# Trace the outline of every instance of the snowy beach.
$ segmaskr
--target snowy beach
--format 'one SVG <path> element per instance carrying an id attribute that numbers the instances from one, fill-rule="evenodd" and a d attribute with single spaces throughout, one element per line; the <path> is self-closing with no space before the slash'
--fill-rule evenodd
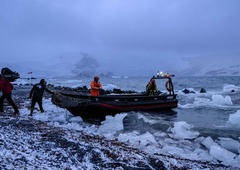
<path id="1" fill-rule="evenodd" d="M 75 117 L 66 110 L 58 107 L 52 104 L 50 96 L 46 93 L 43 101 L 43 105 L 45 112 L 41 114 L 36 108 L 32 117 L 29 114 L 30 99 L 28 98 L 29 94 L 30 86 L 23 86 L 24 82 L 16 82 L 15 88 L 13 96 L 20 108 L 20 115 L 18 119 L 13 118 L 11 107 L 5 106 L 5 113 L 0 115 L 1 129 L 0 147 L 2 151 L 0 157 L 2 163 L 0 169 L 39 169 L 153 169 L 240 169 L 239 147 L 240 149 L 239 136 L 239 121 L 240 117 L 239 113 L 238 94 L 239 88 L 238 84 L 230 85 L 224 85 L 222 90 L 218 87 L 214 87 L 205 94 L 185 94 L 181 92 L 182 85 L 182 79 L 179 79 L 175 82 L 179 100 L 179 108 L 175 109 L 173 114 L 163 113 L 161 115 L 141 112 L 132 112 L 119 114 L 114 117 L 107 116 L 105 121 L 96 123 L 83 121 L 80 117 Z M 49 79 L 48 83 L 73 87 L 86 85 L 90 80 L 67 80 Z M 104 89 L 116 88 L 117 84 L 113 83 L 116 79 L 103 79 Z M 123 83 L 117 85 L 123 89 L 135 84 L 138 79 L 117 81 Z M 208 108 L 209 119 L 206 121 L 204 111 Z M 190 84 L 191 90 L 197 89 L 196 85 Z M 205 79 L 207 88 L 209 82 Z M 230 93 L 234 88 L 234 94 Z M 214 114 L 216 109 L 218 114 Z"/>
<path id="2" fill-rule="evenodd" d="M 1 163 L 0 168 L 8 170 L 13 169 L 49 169 L 53 170 L 56 169 L 75 170 L 116 169 L 122 170 L 127 169 L 138 170 L 142 169 L 146 170 L 155 169 L 157 170 L 162 169 L 234 169 L 229 167 L 218 164 L 213 164 L 206 162 L 189 160 L 161 154 L 150 154 L 128 145 L 117 140 L 109 140 L 104 137 L 85 132 L 81 130 L 73 130 L 68 128 L 52 126 L 50 122 L 39 121 L 26 115 L 22 115 L 17 119 L 10 117 L 13 115 L 6 113 L 0 116 L 0 135 L 0 150 L 1 148 L 0 159 Z M 37 115 L 36 117 L 41 117 L 41 115 Z M 51 110 L 46 111 L 51 113 Z"/>

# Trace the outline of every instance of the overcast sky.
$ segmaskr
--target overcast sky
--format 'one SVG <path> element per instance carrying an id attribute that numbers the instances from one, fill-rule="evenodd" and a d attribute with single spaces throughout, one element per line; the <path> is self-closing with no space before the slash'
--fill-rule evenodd
<path id="1" fill-rule="evenodd" d="M 49 62 L 51 58 L 66 53 L 76 53 L 85 52 L 96 58 L 101 63 L 107 67 L 112 67 L 121 66 L 125 69 L 129 69 L 136 66 L 140 68 L 149 67 L 151 63 L 154 70 L 168 64 L 173 63 L 172 67 L 179 68 L 187 66 L 181 59 L 188 57 L 216 56 L 219 60 L 223 57 L 234 56 L 239 58 L 240 52 L 240 0 L 0 0 L 0 56 L 1 62 L 40 61 L 40 60 Z"/>

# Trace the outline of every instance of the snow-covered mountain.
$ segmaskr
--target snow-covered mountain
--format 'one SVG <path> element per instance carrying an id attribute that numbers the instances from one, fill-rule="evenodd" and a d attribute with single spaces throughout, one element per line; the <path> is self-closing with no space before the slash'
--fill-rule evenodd
<path id="1" fill-rule="evenodd" d="M 227 57 L 223 58 L 213 57 L 196 57 L 192 58 L 185 58 L 184 60 L 188 62 L 189 64 L 189 66 L 185 69 L 178 73 L 184 76 L 188 75 L 189 76 L 240 76 L 240 57 Z"/>
<path id="2" fill-rule="evenodd" d="M 111 70 L 108 67 L 108 65 L 100 65 L 97 60 L 86 53 L 65 53 L 48 59 L 50 61 L 27 61 L 15 63 L 7 63 L 1 61 L 0 66 L 1 68 L 6 67 L 10 68 L 11 70 L 19 72 L 22 78 L 30 77 L 29 72 L 33 72 L 32 77 L 41 77 L 48 78 L 46 77 L 77 76 L 93 76 L 95 73 L 101 76 L 113 76 L 117 69 Z M 240 76 L 240 57 L 225 57 L 220 59 L 216 57 L 194 57 L 190 58 L 186 58 L 182 60 L 182 63 L 188 63 L 188 65 L 184 67 L 175 68 L 174 64 L 180 64 L 179 62 L 171 64 L 172 71 L 175 75 L 182 76 Z M 158 66 L 151 68 L 143 67 L 141 64 L 143 63 L 137 63 L 137 65 L 132 67 L 124 68 L 124 75 L 116 75 L 119 76 L 146 76 L 148 73 L 150 76 L 159 70 L 155 70 Z M 159 65 L 159 69 L 164 66 Z M 85 57 L 88 60 L 84 60 Z M 119 68 L 120 70 L 123 68 Z"/>
<path id="3" fill-rule="evenodd" d="M 18 72 L 22 78 L 26 78 L 31 76 L 34 77 L 59 77 L 72 76 L 70 77 L 79 76 L 92 76 L 96 74 L 97 73 L 100 75 L 106 76 L 108 75 L 112 75 L 111 71 L 101 69 L 97 60 L 86 53 L 65 53 L 48 59 L 35 61 L 27 61 L 15 63 L 11 63 L 1 62 L 0 65 L 1 68 L 7 67 L 12 70 Z M 32 73 L 31 75 L 28 73 Z"/>

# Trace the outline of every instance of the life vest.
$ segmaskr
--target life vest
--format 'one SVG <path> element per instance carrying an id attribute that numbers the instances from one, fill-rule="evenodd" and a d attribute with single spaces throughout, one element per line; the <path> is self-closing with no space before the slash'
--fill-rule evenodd
<path id="1" fill-rule="evenodd" d="M 148 95 L 153 95 L 158 92 L 158 88 L 157 88 L 156 84 L 149 83 L 146 87 L 147 96 Z"/>

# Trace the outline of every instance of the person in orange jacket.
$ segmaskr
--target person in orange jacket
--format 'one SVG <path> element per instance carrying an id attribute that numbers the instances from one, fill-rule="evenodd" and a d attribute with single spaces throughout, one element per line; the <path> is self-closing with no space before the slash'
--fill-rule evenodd
<path id="1" fill-rule="evenodd" d="M 16 105 L 13 100 L 11 94 L 12 96 L 12 92 L 13 86 L 9 80 L 5 79 L 4 78 L 0 73 L 0 89 L 2 92 L 2 96 L 0 98 L 0 112 L 3 112 L 3 102 L 5 98 L 8 102 L 13 108 L 15 112 L 14 113 L 15 116 L 18 117 L 19 113 L 18 107 Z"/>
<path id="2" fill-rule="evenodd" d="M 90 83 L 91 91 L 91 96 L 99 96 L 100 94 L 100 92 L 99 92 L 102 88 L 102 86 L 100 82 L 99 81 L 99 77 L 97 76 L 95 76 L 93 81 Z"/>

